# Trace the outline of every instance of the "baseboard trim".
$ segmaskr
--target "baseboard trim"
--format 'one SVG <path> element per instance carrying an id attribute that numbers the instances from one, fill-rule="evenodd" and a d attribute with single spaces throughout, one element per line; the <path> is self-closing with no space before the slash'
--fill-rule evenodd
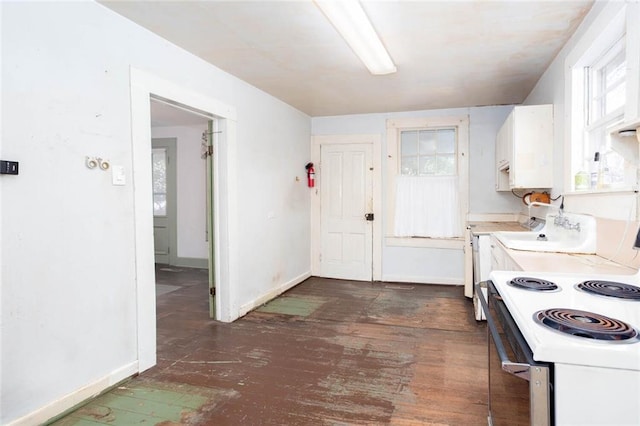
<path id="1" fill-rule="evenodd" d="M 312 272 L 308 271 L 271 290 L 265 294 L 257 298 L 252 301 L 241 306 L 238 313 L 238 318 L 243 316 L 252 310 L 264 304 L 278 296 L 293 287 L 310 277 Z"/>
<path id="2" fill-rule="evenodd" d="M 8 423 L 8 426 L 28 426 L 36 424 L 43 424 L 68 410 L 97 395 L 127 378 L 134 375 L 138 372 L 138 362 L 136 361 L 122 367 L 103 377 L 73 392 L 38 409 L 22 417 Z"/>
<path id="3" fill-rule="evenodd" d="M 182 267 L 196 268 L 207 269 L 208 267 L 208 259 L 204 258 L 179 257 L 175 259 L 175 266 Z"/>
<path id="4" fill-rule="evenodd" d="M 386 274 L 382 276 L 384 282 L 398 282 L 407 283 L 428 284 L 451 285 L 463 285 L 464 283 L 463 278 L 447 278 L 439 277 L 417 276 L 393 275 Z"/>

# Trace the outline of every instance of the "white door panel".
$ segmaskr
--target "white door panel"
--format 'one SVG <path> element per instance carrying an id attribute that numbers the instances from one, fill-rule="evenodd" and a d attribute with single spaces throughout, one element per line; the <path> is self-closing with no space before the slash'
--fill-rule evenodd
<path id="1" fill-rule="evenodd" d="M 368 144 L 328 144 L 321 147 L 321 174 L 320 178 L 321 204 L 321 275 L 325 277 L 359 280 L 372 280 L 372 222 L 365 219 L 366 214 L 372 212 L 372 146 Z"/>

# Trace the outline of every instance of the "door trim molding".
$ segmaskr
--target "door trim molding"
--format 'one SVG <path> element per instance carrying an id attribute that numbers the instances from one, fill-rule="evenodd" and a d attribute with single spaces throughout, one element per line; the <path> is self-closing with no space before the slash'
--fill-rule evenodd
<path id="1" fill-rule="evenodd" d="M 372 281 L 382 281 L 382 275 L 382 169 L 382 139 L 380 134 L 356 134 L 352 135 L 316 135 L 311 138 L 311 161 L 320 167 L 321 153 L 321 146 L 333 144 L 367 144 L 372 145 L 373 175 L 373 212 L 376 219 L 373 223 Z M 321 207 L 319 185 L 321 185 L 322 174 L 317 167 L 317 185 L 311 192 L 311 275 L 319 276 L 320 270 L 320 259 L 321 237 L 320 221 Z"/>
<path id="2" fill-rule="evenodd" d="M 215 207 L 214 220 L 216 229 L 214 236 L 217 292 L 216 303 L 217 319 L 229 322 L 238 317 L 231 310 L 231 289 L 234 278 L 232 271 L 238 270 L 234 266 L 237 256 L 229 247 L 229 242 L 235 237 L 238 224 L 233 212 L 237 211 L 235 193 L 236 182 L 235 167 L 237 163 L 236 146 L 236 109 L 214 99 L 131 66 L 130 71 L 132 172 L 134 215 L 133 219 L 135 260 L 135 287 L 137 315 L 136 328 L 138 371 L 142 372 L 156 364 L 156 311 L 152 197 L 151 160 L 151 146 L 150 107 L 151 97 L 165 99 L 220 119 L 222 133 L 219 140 L 220 146 L 214 147 L 219 154 L 213 159 L 217 185 L 213 190 Z M 224 179 L 224 186 L 218 183 Z"/>

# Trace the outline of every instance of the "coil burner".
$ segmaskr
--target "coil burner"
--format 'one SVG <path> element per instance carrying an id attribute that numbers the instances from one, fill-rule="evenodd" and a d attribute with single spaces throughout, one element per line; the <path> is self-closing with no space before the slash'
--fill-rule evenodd
<path id="1" fill-rule="evenodd" d="M 558 291 L 559 287 L 554 283 L 543 279 L 527 277 L 515 277 L 508 282 L 509 285 L 519 288 L 534 291 Z"/>
<path id="2" fill-rule="evenodd" d="M 592 294 L 623 299 L 634 300 L 640 301 L 640 287 L 635 286 L 628 284 L 609 281 L 593 280 L 589 280 L 575 285 L 578 289 Z"/>
<path id="3" fill-rule="evenodd" d="M 632 343 L 638 341 L 638 331 L 625 322 L 598 314 L 590 312 L 572 309 L 556 308 L 552 308 L 536 312 L 533 317 L 535 321 L 542 325 L 562 333 L 579 337 L 611 342 L 623 342 Z"/>

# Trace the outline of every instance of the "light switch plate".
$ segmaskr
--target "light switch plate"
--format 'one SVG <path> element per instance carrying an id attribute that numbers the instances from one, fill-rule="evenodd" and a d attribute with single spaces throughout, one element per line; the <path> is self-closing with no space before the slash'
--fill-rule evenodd
<path id="1" fill-rule="evenodd" d="M 17 175 L 18 173 L 18 169 L 19 163 L 15 161 L 12 161 L 0 160 L 0 174 L 6 174 Z"/>
<path id="2" fill-rule="evenodd" d="M 122 186 L 126 184 L 126 179 L 125 170 L 124 166 L 115 165 L 111 167 L 112 171 L 112 184 L 116 186 Z"/>

